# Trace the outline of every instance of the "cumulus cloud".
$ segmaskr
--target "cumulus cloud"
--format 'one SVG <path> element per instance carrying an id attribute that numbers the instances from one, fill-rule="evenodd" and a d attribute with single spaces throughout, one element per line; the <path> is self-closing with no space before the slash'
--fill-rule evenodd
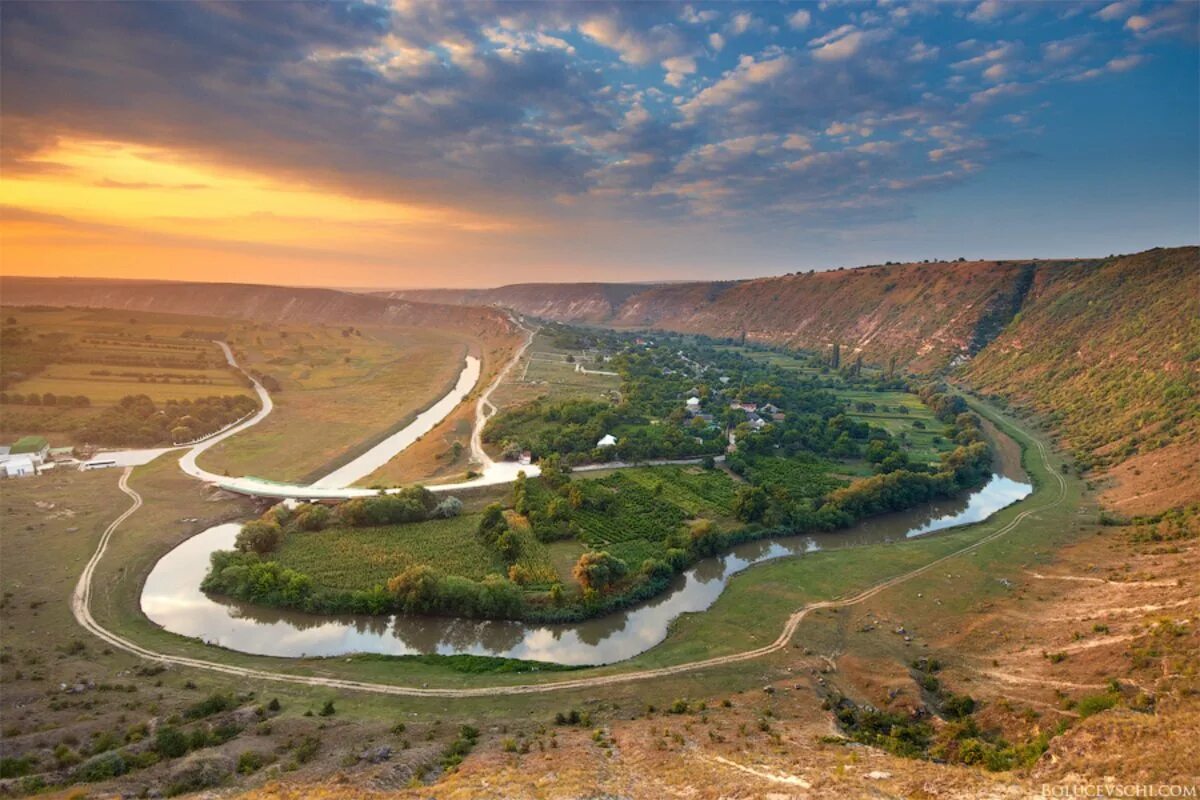
<path id="1" fill-rule="evenodd" d="M 664 59 L 660 64 L 667 73 L 665 81 L 668 85 L 675 87 L 681 86 L 686 77 L 696 72 L 697 66 L 694 58 L 690 56 L 678 56 Z"/>
<path id="2" fill-rule="evenodd" d="M 788 26 L 794 30 L 804 30 L 808 28 L 812 21 L 812 15 L 807 9 L 799 9 L 788 17 Z"/>

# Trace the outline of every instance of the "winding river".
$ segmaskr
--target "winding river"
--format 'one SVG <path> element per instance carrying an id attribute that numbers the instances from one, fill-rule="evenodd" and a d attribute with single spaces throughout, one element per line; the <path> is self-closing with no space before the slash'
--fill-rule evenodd
<path id="1" fill-rule="evenodd" d="M 845 531 L 766 539 L 742 544 L 722 556 L 705 559 L 675 578 L 667 592 L 640 605 L 604 617 L 571 624 L 531 624 L 509 621 L 403 616 L 320 616 L 257 606 L 223 598 L 210 597 L 198 590 L 213 551 L 232 548 L 240 523 L 229 523 L 212 527 L 180 544 L 157 563 L 145 582 L 140 605 L 149 619 L 171 632 L 246 653 L 284 657 L 333 656 L 355 653 L 404 654 L 477 654 L 546 661 L 572 665 L 594 665 L 624 660 L 655 646 L 666 637 L 671 623 L 681 614 L 706 610 L 716 601 L 731 576 L 752 565 L 787 556 L 799 556 L 821 550 L 879 544 L 981 521 L 999 510 L 1026 497 L 1033 490 L 1018 467 L 1002 464 L 985 486 L 963 497 L 869 519 Z"/>

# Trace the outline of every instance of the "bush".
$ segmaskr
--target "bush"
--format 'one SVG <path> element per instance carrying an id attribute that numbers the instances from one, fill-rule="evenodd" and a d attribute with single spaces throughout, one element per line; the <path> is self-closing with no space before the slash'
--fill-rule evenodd
<path id="1" fill-rule="evenodd" d="M 88 759 L 74 771 L 73 777 L 76 781 L 85 782 L 97 782 L 107 780 L 124 774 L 129 768 L 122 754 L 115 752 L 107 752 Z"/>
<path id="2" fill-rule="evenodd" d="M 209 789 L 220 785 L 233 773 L 235 765 L 231 758 L 221 755 L 205 754 L 192 756 L 172 770 L 167 783 L 166 794 L 172 796 Z"/>
<path id="3" fill-rule="evenodd" d="M 190 706 L 184 710 L 184 717 L 190 719 L 199 719 L 236 708 L 236 702 L 231 694 L 219 693 L 213 693 L 209 697 Z"/>
<path id="4" fill-rule="evenodd" d="M 171 726 L 162 726 L 157 731 L 153 748 L 162 758 L 167 759 L 177 758 L 186 754 L 189 748 L 188 738 L 178 729 Z"/>

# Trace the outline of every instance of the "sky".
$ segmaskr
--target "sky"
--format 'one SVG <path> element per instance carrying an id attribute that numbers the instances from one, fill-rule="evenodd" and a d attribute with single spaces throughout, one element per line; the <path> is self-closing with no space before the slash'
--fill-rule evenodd
<path id="1" fill-rule="evenodd" d="M 0 273 L 145 278 L 382 288 L 494 286 L 508 283 L 728 279 L 904 260 L 1097 256 L 1200 241 L 1200 3 L 1139 0 L 1072 2 L 562 3 L 417 2 L 322 3 L 2 2 L 0 10 Z"/>

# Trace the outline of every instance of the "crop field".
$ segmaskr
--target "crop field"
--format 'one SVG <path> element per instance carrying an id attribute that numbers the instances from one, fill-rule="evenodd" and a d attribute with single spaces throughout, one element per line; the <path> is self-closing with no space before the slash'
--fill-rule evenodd
<path id="1" fill-rule="evenodd" d="M 953 443 L 944 437 L 945 424 L 935 418 L 931 410 L 914 394 L 899 391 L 879 392 L 845 389 L 836 389 L 835 393 L 849 404 L 847 415 L 883 428 L 893 435 L 904 435 L 906 446 L 912 460 L 922 462 L 936 462 L 941 454 L 953 450 Z M 875 404 L 875 410 L 864 410 L 858 406 L 861 402 Z"/>
<path id="2" fill-rule="evenodd" d="M 251 395 L 241 376 L 227 365 L 220 348 L 206 339 L 224 335 L 230 323 L 212 318 L 99 309 L 45 309 L 12 308 L 3 310 L 5 341 L 0 357 L 4 391 L 9 395 L 87 398 L 86 406 L 57 404 L 0 404 L 0 431 L 6 439 L 28 434 L 48 435 L 54 445 L 75 443 L 74 426 L 130 395 L 145 395 L 158 404 L 173 400 L 189 400 L 216 395 Z"/>
<path id="3" fill-rule="evenodd" d="M 289 534 L 272 558 L 285 566 L 307 574 L 320 586 L 344 590 L 362 589 L 386 584 L 389 579 L 411 566 L 426 564 L 448 573 L 479 580 L 490 574 L 506 574 L 506 566 L 476 535 L 480 515 L 468 514 L 456 518 L 399 525 L 362 528 L 332 528 L 321 531 Z"/>
<path id="4" fill-rule="evenodd" d="M 593 481 L 580 482 L 586 504 L 575 513 L 580 529 L 580 539 L 593 549 L 606 551 L 635 568 L 644 560 L 652 557 L 662 558 L 667 548 L 667 537 L 681 528 L 689 515 L 662 496 L 619 473 Z"/>
<path id="5" fill-rule="evenodd" d="M 653 467 L 622 470 L 619 474 L 622 481 L 628 481 L 652 492 L 657 491 L 660 497 L 678 507 L 692 517 L 707 516 L 727 516 L 732 514 L 736 485 L 727 473 L 715 470 L 705 470 L 695 467 Z"/>
<path id="6" fill-rule="evenodd" d="M 493 396 L 493 400 L 499 408 L 510 408 L 538 398 L 547 398 L 553 401 L 581 398 L 601 399 L 620 389 L 620 377 L 595 373 L 613 371 L 611 366 L 597 362 L 593 353 L 556 347 L 549 336 L 539 333 L 525 354 Z M 584 373 L 579 367 L 594 371 Z M 567 361 L 568 356 L 575 361 Z"/>
<path id="7" fill-rule="evenodd" d="M 830 474 L 834 466 L 817 458 L 798 456 L 792 458 L 766 457 L 755 459 L 749 470 L 754 483 L 768 487 L 777 485 L 785 488 L 794 496 L 815 499 L 844 484 Z"/>
<path id="8" fill-rule="evenodd" d="M 206 470 L 234 475 L 249 474 L 284 481 L 308 481 L 328 472 L 361 449 L 402 426 L 446 392 L 459 376 L 468 347 L 467 342 L 440 331 L 393 328 L 368 329 L 290 325 L 275 327 L 239 325 L 231 342 L 241 363 L 252 372 L 264 376 L 276 408 L 272 414 L 255 427 L 205 452 L 199 461 Z"/>
<path id="9" fill-rule="evenodd" d="M 481 392 L 493 382 L 497 373 L 512 361 L 514 352 L 523 340 L 523 333 L 469 340 L 471 353 L 482 358 L 482 372 L 476 389 L 469 394 L 468 400 L 457 408 L 431 431 L 407 448 L 378 470 L 358 483 L 364 486 L 389 485 L 410 485 L 416 483 L 437 483 L 463 479 L 465 472 L 471 467 L 469 446 L 476 413 L 476 400 Z"/>

